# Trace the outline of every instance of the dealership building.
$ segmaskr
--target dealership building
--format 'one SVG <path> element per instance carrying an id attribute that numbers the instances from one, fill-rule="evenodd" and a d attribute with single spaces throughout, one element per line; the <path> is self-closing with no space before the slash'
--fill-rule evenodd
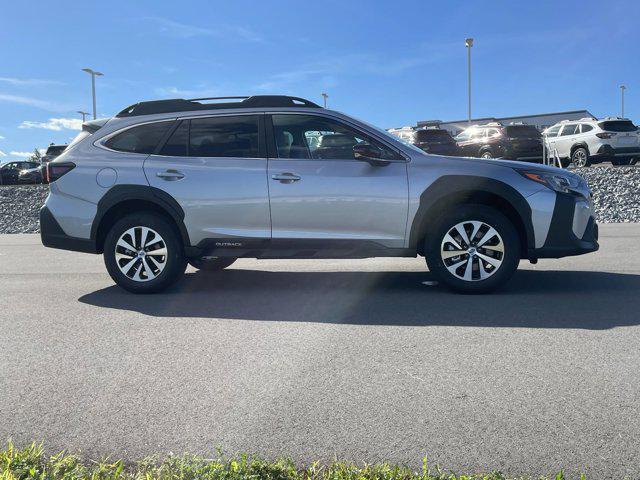
<path id="1" fill-rule="evenodd" d="M 570 111 L 506 117 L 488 117 L 471 119 L 471 123 L 467 120 L 449 121 L 433 120 L 417 121 L 417 127 L 437 127 L 445 129 L 455 136 L 470 125 L 483 125 L 489 123 L 497 122 L 506 125 L 512 123 L 521 123 L 536 126 L 540 131 L 562 120 L 575 120 L 585 118 L 595 118 L 588 110 L 576 110 Z"/>

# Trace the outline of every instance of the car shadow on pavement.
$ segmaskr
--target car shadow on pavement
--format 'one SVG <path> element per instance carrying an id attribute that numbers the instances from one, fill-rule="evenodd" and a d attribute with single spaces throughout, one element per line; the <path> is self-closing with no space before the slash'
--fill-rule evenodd
<path id="1" fill-rule="evenodd" d="M 214 273 L 199 272 L 187 274 L 180 283 L 159 295 L 132 295 L 114 285 L 83 296 L 78 301 L 89 305 L 137 312 L 156 317 L 194 317 L 198 318 L 372 325 L 555 328 L 602 329 L 640 324 L 640 275 L 581 271 L 545 271 L 523 270 L 517 272 L 506 287 L 490 295 L 462 295 L 453 293 L 441 286 L 424 285 L 432 276 L 427 272 L 294 272 L 231 269 Z"/>

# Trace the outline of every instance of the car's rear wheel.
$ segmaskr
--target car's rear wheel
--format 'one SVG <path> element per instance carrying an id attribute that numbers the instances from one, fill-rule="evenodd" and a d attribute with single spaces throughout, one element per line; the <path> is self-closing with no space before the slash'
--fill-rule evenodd
<path id="1" fill-rule="evenodd" d="M 518 233 L 510 220 L 495 209 L 482 205 L 464 205 L 443 217 L 427 240 L 425 246 L 425 256 L 430 271 L 443 283 L 454 290 L 466 293 L 485 293 L 493 290 L 504 284 L 513 274 L 518 267 L 521 249 Z"/>
<path id="2" fill-rule="evenodd" d="M 161 291 L 177 281 L 185 271 L 186 263 L 180 238 L 172 226 L 161 216 L 153 213 L 142 212 L 128 215 L 114 224 L 106 236 L 104 247 L 104 258 L 106 267 L 111 277 L 119 286 L 133 293 L 153 293 Z"/>
<path id="3" fill-rule="evenodd" d="M 188 258 L 188 263 L 195 268 L 199 270 L 212 272 L 213 271 L 219 271 L 224 269 L 233 264 L 237 259 L 232 257 L 231 258 L 219 257 L 211 257 L 204 256 L 200 257 Z"/>
<path id="4" fill-rule="evenodd" d="M 485 151 L 481 153 L 481 158 L 488 159 L 494 158 L 494 157 L 491 151 Z"/>
<path id="5" fill-rule="evenodd" d="M 574 150 L 571 156 L 571 159 L 575 167 L 581 168 L 586 167 L 590 165 L 589 155 L 587 150 L 583 147 L 579 147 Z"/>

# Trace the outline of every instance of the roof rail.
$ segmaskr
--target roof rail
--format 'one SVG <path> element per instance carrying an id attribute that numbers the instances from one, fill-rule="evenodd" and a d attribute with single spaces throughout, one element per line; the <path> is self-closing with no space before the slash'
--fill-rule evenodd
<path id="1" fill-rule="evenodd" d="M 115 117 L 124 117 L 189 111 L 223 109 L 246 108 L 263 108 L 300 107 L 321 108 L 320 106 L 308 100 L 302 98 L 282 95 L 258 95 L 254 96 L 212 97 L 190 99 L 173 99 L 149 101 L 140 102 L 132 105 L 119 112 Z M 200 103 L 208 100 L 237 100 L 235 101 L 227 101 L 215 103 Z"/>

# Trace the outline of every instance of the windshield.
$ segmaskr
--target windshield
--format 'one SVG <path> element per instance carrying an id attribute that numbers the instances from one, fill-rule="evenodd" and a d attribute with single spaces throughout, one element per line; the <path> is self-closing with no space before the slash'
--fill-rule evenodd
<path id="1" fill-rule="evenodd" d="M 626 120 L 622 120 L 618 121 L 604 121 L 599 123 L 599 125 L 602 129 L 606 131 L 619 132 L 633 132 L 637 131 L 637 127 L 630 121 Z"/>
<path id="2" fill-rule="evenodd" d="M 529 125 L 523 125 L 519 126 L 509 126 L 505 127 L 507 137 L 514 138 L 540 138 L 541 134 L 540 133 L 535 126 Z"/>

